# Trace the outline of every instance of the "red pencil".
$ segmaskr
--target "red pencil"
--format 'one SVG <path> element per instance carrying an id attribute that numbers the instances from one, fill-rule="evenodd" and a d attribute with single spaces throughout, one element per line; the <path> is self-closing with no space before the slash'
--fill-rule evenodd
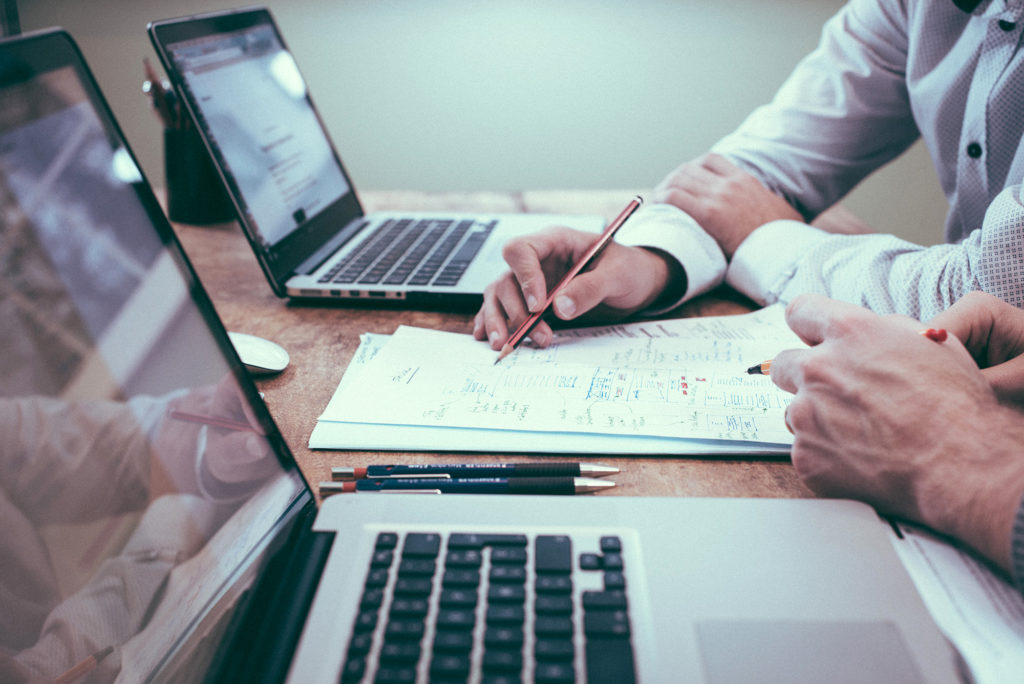
<path id="1" fill-rule="evenodd" d="M 632 214 L 642 205 L 643 199 L 639 196 L 635 196 L 626 207 L 606 228 L 599 238 L 582 257 L 550 292 L 542 308 L 530 314 L 510 337 L 502 348 L 495 362 L 495 365 L 513 351 L 525 338 L 544 314 L 551 306 L 558 295 L 572 279 L 597 259 L 600 254 L 612 240 L 615 234 Z"/>

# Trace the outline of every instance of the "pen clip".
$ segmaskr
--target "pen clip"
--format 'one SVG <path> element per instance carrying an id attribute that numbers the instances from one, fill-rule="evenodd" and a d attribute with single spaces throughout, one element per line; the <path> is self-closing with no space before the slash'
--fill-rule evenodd
<path id="1" fill-rule="evenodd" d="M 390 474 L 374 475 L 371 479 L 428 479 L 451 480 L 452 476 L 447 473 L 439 473 L 407 474 Z"/>

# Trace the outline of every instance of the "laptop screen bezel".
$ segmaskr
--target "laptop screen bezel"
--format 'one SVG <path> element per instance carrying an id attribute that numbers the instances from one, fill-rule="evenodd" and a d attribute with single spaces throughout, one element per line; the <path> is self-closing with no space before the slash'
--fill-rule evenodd
<path id="1" fill-rule="evenodd" d="M 278 460 L 284 473 L 294 472 L 303 485 L 267 533 L 234 572 L 232 582 L 251 581 L 262 565 L 273 540 L 293 527 L 303 511 L 315 510 L 315 500 L 310 485 L 262 400 L 256 387 L 238 356 L 217 313 L 145 176 L 84 58 L 76 43 L 65 30 L 53 28 L 0 39 L 0 87 L 14 86 L 55 70 L 69 68 L 73 70 L 113 147 L 124 149 L 138 169 L 139 180 L 130 184 L 156 232 L 163 247 L 172 259 L 195 306 L 213 338 Z M 188 643 L 190 635 L 180 635 L 175 644 L 169 644 L 163 663 L 169 664 L 181 647 Z M 190 629 L 199 625 L 207 613 L 199 612 Z"/>
<path id="2" fill-rule="evenodd" d="M 169 47 L 181 42 L 237 32 L 259 26 L 271 28 L 284 50 L 290 51 L 270 11 L 264 7 L 252 7 L 156 21 L 149 23 L 148 32 L 155 49 L 180 99 L 185 105 L 193 124 L 198 131 L 234 206 L 238 220 L 277 296 L 286 297 L 286 284 L 298 266 L 352 223 L 365 215 L 354 186 L 333 144 L 309 92 L 305 96 L 329 145 L 331 154 L 348 187 L 348 191 L 317 214 L 308 218 L 280 242 L 267 249 L 261 242 L 254 227 L 248 223 L 240 191 L 233 179 L 225 173 L 216 146 L 199 122 L 198 105 L 184 86 L 183 76 L 176 68 Z"/>

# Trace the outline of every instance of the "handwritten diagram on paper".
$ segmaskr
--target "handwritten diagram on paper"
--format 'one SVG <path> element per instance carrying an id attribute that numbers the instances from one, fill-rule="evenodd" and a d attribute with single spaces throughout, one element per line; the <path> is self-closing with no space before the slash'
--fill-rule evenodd
<path id="1" fill-rule="evenodd" d="M 765 377 L 745 375 L 745 368 L 799 343 L 781 322 L 781 311 L 745 316 L 664 321 L 570 331 L 557 337 L 547 350 L 523 347 L 495 366 L 496 353 L 470 336 L 404 327 L 371 352 L 363 352 L 364 363 L 350 369 L 320 420 L 379 424 L 588 433 L 785 443 L 791 440 L 781 418 L 789 397 Z"/>

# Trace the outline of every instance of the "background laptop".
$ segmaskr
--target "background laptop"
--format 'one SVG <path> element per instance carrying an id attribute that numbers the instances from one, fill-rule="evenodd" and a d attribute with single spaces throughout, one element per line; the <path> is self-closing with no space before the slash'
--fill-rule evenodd
<path id="1" fill-rule="evenodd" d="M 891 546 L 889 527 L 867 507 L 850 501 L 572 497 L 336 495 L 317 512 L 307 485 L 239 360 L 73 42 L 60 30 L 0 42 L 0 343 L 0 486 L 3 572 L 0 576 L 0 680 L 54 680 L 77 668 L 82 681 L 432 681 L 955 682 L 954 656 L 934 626 Z"/>
<path id="2" fill-rule="evenodd" d="M 500 254 L 501 246 L 510 238 L 560 224 L 597 232 L 603 227 L 601 217 L 512 214 L 482 216 L 458 214 L 364 214 L 353 185 L 329 139 L 298 68 L 268 10 L 258 8 L 154 22 L 148 30 L 158 54 L 206 144 L 236 208 L 239 220 L 277 296 L 302 297 L 406 299 L 411 303 L 446 306 L 478 306 L 485 286 L 507 268 Z"/>

